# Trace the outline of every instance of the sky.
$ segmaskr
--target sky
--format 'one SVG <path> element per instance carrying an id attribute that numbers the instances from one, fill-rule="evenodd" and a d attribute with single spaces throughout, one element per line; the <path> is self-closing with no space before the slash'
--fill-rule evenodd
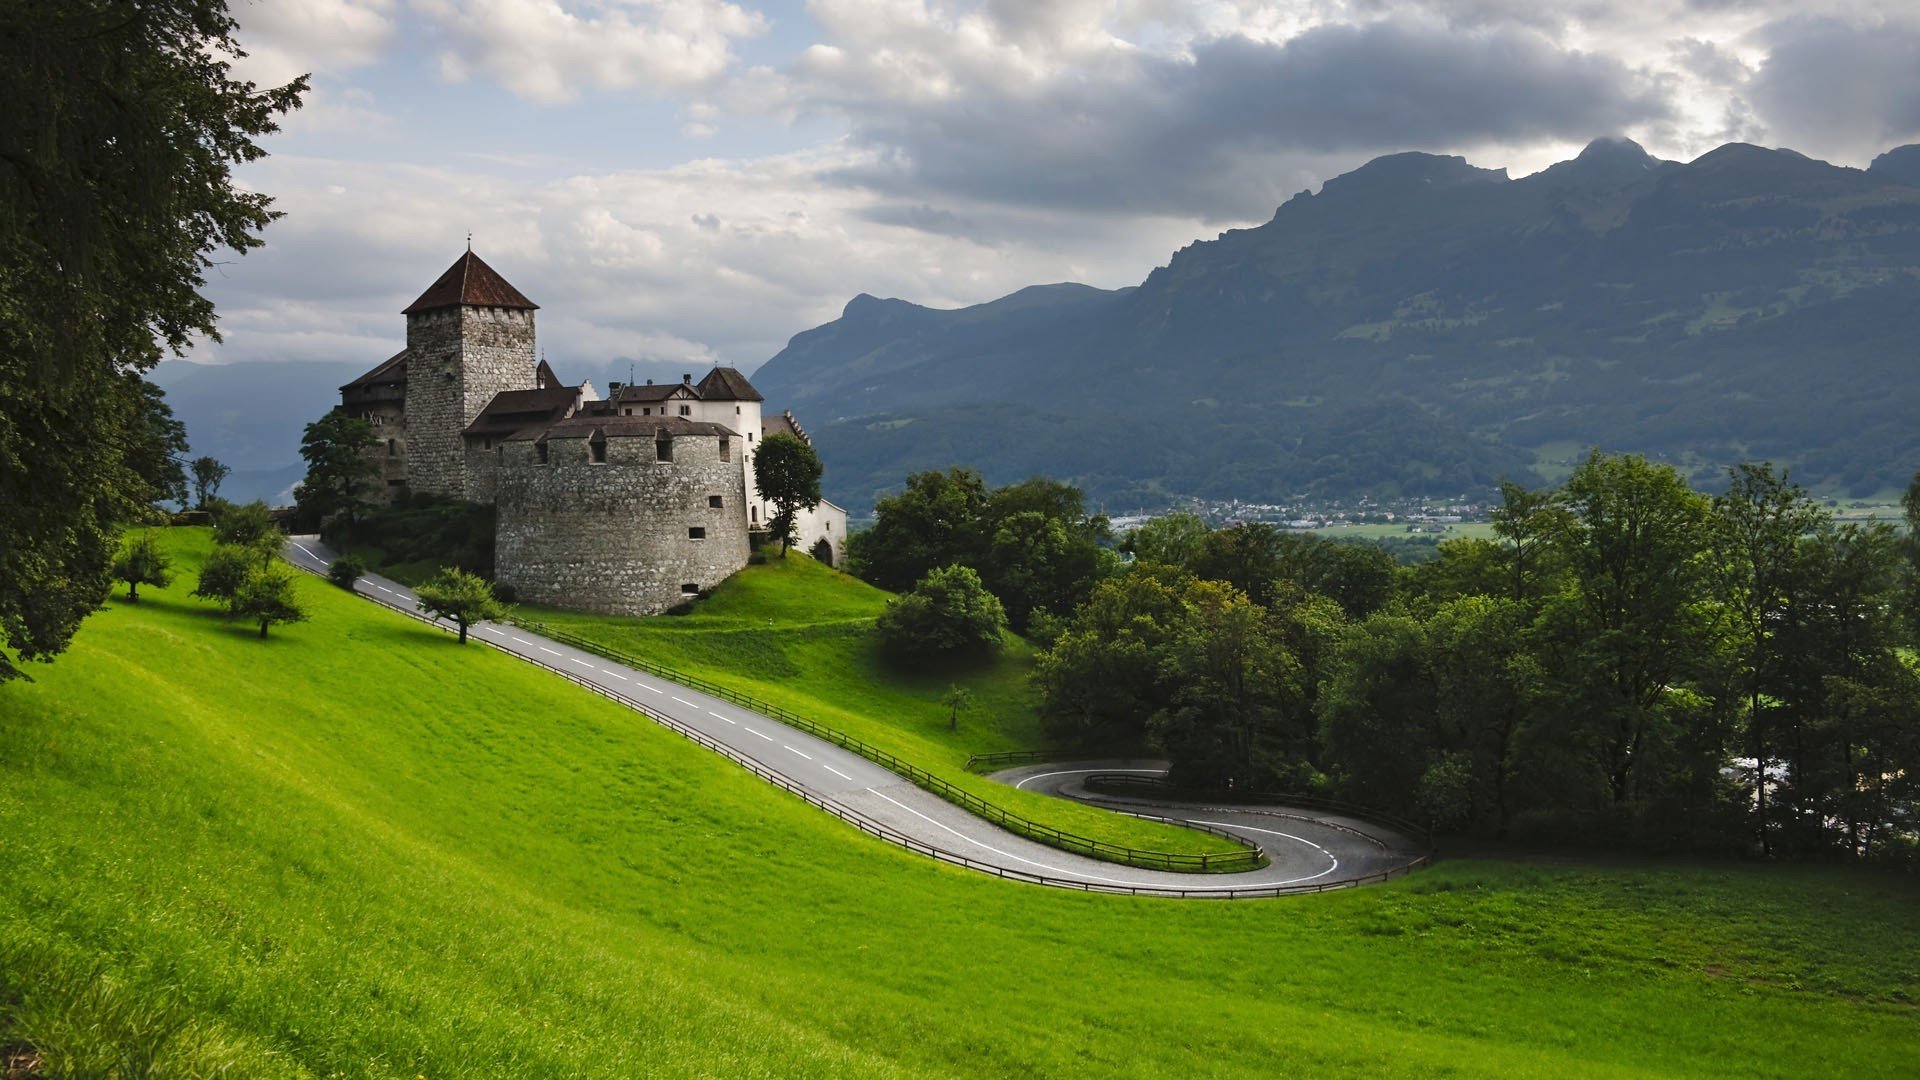
<path id="1" fill-rule="evenodd" d="M 670 378 L 719 362 L 752 370 L 862 292 L 955 308 L 1043 282 L 1133 285 L 1185 244 L 1269 219 L 1278 204 L 1378 155 L 1408 150 L 1453 154 L 1521 176 L 1573 155 L 1593 137 L 1627 135 L 1660 157 L 1686 161 L 1730 140 L 1786 147 L 1842 165 L 1863 166 L 1885 148 L 1920 140 L 1920 5 L 1879 0 L 1291 0 L 231 0 L 244 50 L 237 73 L 264 86 L 310 73 L 312 93 L 237 180 L 273 196 L 285 216 L 267 229 L 264 248 L 213 267 L 208 278 L 224 340 L 195 347 L 195 362 L 326 360 L 375 365 L 405 344 L 401 312 L 468 244 L 537 304 L 540 344 L 563 377 L 627 370 Z"/>

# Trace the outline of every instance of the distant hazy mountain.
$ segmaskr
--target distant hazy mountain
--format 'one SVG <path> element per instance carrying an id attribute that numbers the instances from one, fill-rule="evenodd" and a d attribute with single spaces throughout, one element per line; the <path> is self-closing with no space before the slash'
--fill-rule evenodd
<path id="1" fill-rule="evenodd" d="M 1037 472 L 1076 478 L 1097 496 L 1123 503 L 1174 493 L 1269 499 L 1309 491 L 1451 492 L 1554 467 L 1588 444 L 1659 454 L 1706 478 L 1747 455 L 1792 464 L 1799 479 L 1862 493 L 1904 484 L 1920 464 L 1920 372 L 1914 368 L 1920 319 L 1920 146 L 1894 149 L 1865 170 L 1836 167 L 1789 151 L 1730 144 L 1687 164 L 1655 160 L 1629 140 L 1600 140 L 1572 160 L 1516 181 L 1458 158 L 1411 153 L 1383 157 L 1286 202 L 1268 223 L 1188 246 L 1137 288 L 1108 292 L 1077 285 L 1037 286 L 971 309 L 942 311 L 860 295 L 836 321 L 798 335 L 752 377 L 771 402 L 792 403 L 827 458 L 829 494 L 860 507 L 911 469 L 972 462 L 1000 481 Z"/>
<path id="2" fill-rule="evenodd" d="M 373 364 L 304 362 L 205 365 L 175 360 L 160 364 L 150 378 L 165 391 L 167 402 L 186 426 L 193 456 L 212 455 L 234 470 L 221 487 L 221 496 L 238 501 L 260 498 L 275 504 L 289 501 L 291 488 L 305 473 L 298 454 L 302 428 L 339 402 L 338 387 Z"/>

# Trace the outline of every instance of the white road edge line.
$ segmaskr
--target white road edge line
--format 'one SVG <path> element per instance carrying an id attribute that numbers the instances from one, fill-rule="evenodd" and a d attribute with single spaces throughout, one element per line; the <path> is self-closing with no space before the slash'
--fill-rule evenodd
<path id="1" fill-rule="evenodd" d="M 1084 769 L 1080 770 L 1063 770 L 1048 772 L 1026 777 L 1015 784 L 1016 789 L 1023 789 L 1027 783 L 1037 780 L 1055 776 L 1068 775 L 1102 773 L 1120 773 L 1163 774 L 1166 770 L 1156 769 Z"/>

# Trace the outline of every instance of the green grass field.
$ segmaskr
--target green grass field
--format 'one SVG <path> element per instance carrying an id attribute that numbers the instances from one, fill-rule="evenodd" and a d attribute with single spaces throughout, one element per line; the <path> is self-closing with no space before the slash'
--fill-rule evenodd
<path id="1" fill-rule="evenodd" d="M 1005 650 L 994 660 L 946 670 L 905 670 L 882 659 L 871 628 L 891 595 L 796 552 L 742 569 L 685 616 L 622 618 L 523 606 L 518 617 L 567 631 L 619 653 L 640 657 L 791 710 L 887 750 L 1019 814 L 1080 835 L 1137 848 L 1190 854 L 1241 850 L 1225 838 L 1128 817 L 1011 788 L 966 772 L 964 763 L 970 754 L 1047 746 L 1028 681 L 1033 662 L 1033 647 L 1010 634 Z M 974 700 L 954 731 L 941 698 L 953 683 L 969 688 Z"/>
<path id="2" fill-rule="evenodd" d="M 1832 868 L 1712 864 L 1453 861 L 1388 886 L 1274 901 L 1196 902 L 1084 895 L 1009 883 L 930 862 L 867 837 L 630 712 L 490 650 L 469 645 L 303 577 L 315 618 L 261 641 L 186 596 L 192 575 L 132 606 L 118 600 L 89 621 L 65 657 L 0 690 L 0 1061 L 40 1058 L 48 1075 L 426 1076 L 836 1075 L 1911 1076 L 1920 1016 L 1920 891 L 1911 880 Z M 205 549 L 204 535 L 177 529 L 167 539 L 184 564 Z"/>

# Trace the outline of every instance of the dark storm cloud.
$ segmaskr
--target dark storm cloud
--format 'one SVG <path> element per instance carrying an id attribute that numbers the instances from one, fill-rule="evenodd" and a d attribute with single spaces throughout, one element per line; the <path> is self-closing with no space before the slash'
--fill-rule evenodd
<path id="1" fill-rule="evenodd" d="M 1776 141 L 1820 153 L 1871 156 L 1870 151 L 1920 135 L 1920 25 L 1895 23 L 1853 25 L 1833 19 L 1788 19 L 1769 26 L 1764 35 L 1772 48 L 1747 90 L 1758 115 Z"/>
<path id="2" fill-rule="evenodd" d="M 925 105 L 866 105 L 852 108 L 856 139 L 883 152 L 883 163 L 842 177 L 894 193 L 939 193 L 1017 204 L 1238 218 L 1267 211 L 1281 198 L 1321 177 L 1327 164 L 1377 152 L 1535 139 L 1579 140 L 1663 117 L 1669 110 L 1651 81 L 1612 58 L 1566 51 L 1535 32 L 1510 28 L 1461 33 L 1434 24 L 1319 27 L 1276 45 L 1231 36 L 1196 46 L 1191 59 L 1138 57 L 1057 80 L 1035 98 L 983 92 Z"/>

